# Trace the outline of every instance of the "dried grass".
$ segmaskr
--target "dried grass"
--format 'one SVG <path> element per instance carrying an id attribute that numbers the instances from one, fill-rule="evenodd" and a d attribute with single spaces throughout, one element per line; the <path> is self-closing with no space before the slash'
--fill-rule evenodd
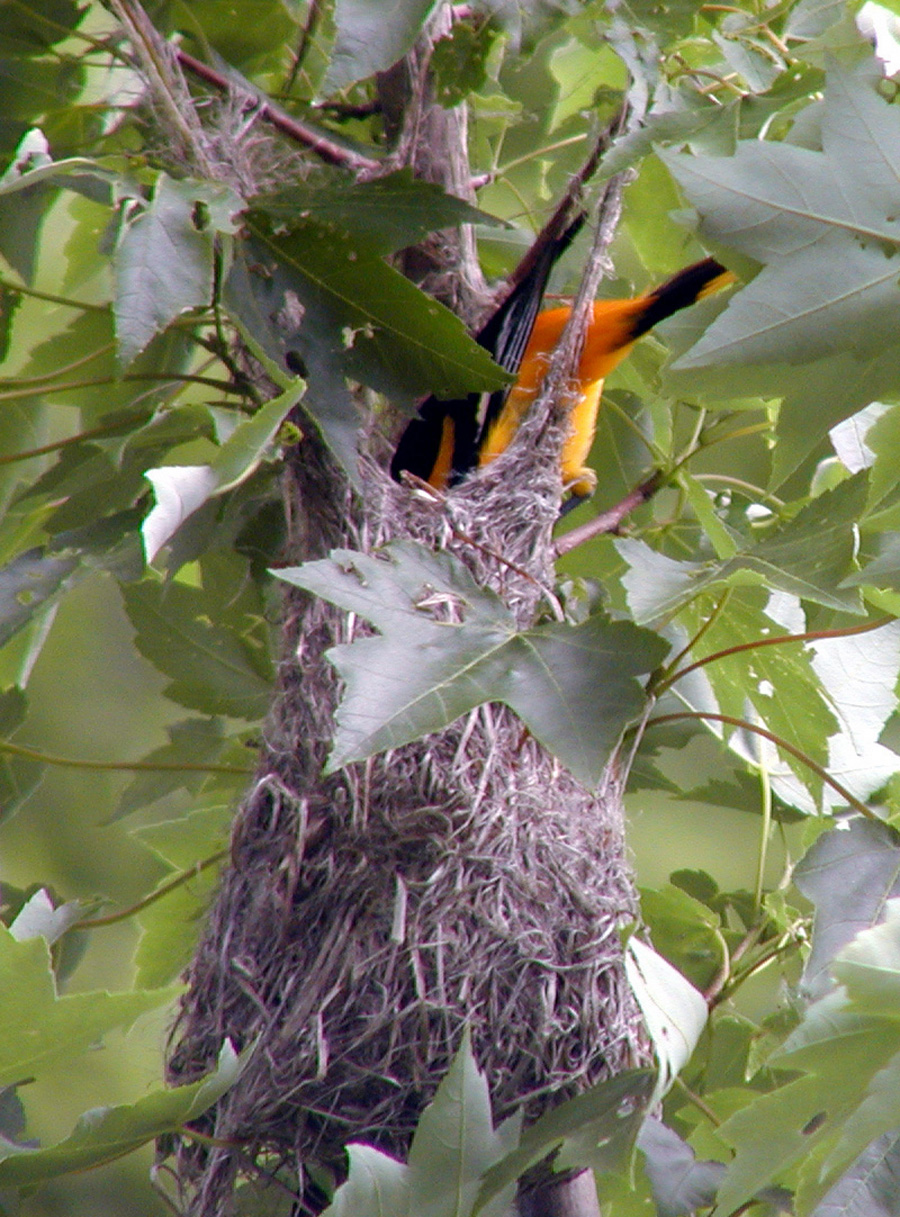
<path id="1" fill-rule="evenodd" d="M 210 1069 L 224 1037 L 256 1048 L 239 1083 L 200 1126 L 202 1131 L 240 1147 L 240 1152 L 181 1146 L 178 1171 L 198 1217 L 226 1214 L 235 1180 L 251 1160 L 267 1156 L 297 1169 L 312 1158 L 341 1171 L 343 1143 L 360 1139 L 403 1155 L 417 1119 L 470 1026 L 477 1059 L 487 1075 L 497 1120 L 524 1104 L 528 1117 L 632 1063 L 640 1051 L 639 1019 L 623 975 L 618 928 L 635 914 L 635 897 L 624 852 L 619 779 L 613 769 L 599 792 L 586 791 L 499 705 L 482 706 L 440 733 L 327 778 L 321 776 L 340 688 L 323 652 L 359 627 L 323 602 L 288 593 L 286 635 L 291 641 L 257 776 L 234 822 L 233 854 L 188 978 L 190 986 L 174 1034 L 169 1078 L 181 1083 Z M 373 465 L 365 470 L 371 498 L 362 518 L 351 524 L 350 499 L 322 525 L 314 551 L 340 540 L 368 548 L 400 534 L 455 553 L 527 623 L 541 607 L 552 575 L 550 540 L 560 490 L 551 441 L 536 461 L 528 422 L 521 440 L 507 456 L 439 502 L 393 484 Z M 322 476 L 296 493 L 321 492 L 330 479 Z M 310 480 L 309 461 L 294 470 L 301 484 Z"/>

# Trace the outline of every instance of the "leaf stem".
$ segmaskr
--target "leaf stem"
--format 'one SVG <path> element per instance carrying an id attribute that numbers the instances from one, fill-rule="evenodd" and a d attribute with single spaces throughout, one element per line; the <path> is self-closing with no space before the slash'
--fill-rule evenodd
<path id="1" fill-rule="evenodd" d="M 95 771 L 148 772 L 191 772 L 215 774 L 250 775 L 254 770 L 245 767 L 226 765 L 209 765 L 185 763 L 147 762 L 114 762 L 94 761 L 51 754 L 7 741 L 0 741 L 0 753 L 7 753 L 54 766 Z"/>
<path id="2" fill-rule="evenodd" d="M 681 1078 L 676 1075 L 673 1080 L 673 1084 L 684 1096 L 694 1106 L 710 1121 L 714 1128 L 721 1127 L 722 1121 L 703 1099 L 687 1086 Z"/>
<path id="3" fill-rule="evenodd" d="M 91 439 L 113 434 L 128 427 L 140 421 L 143 415 L 135 415 L 130 418 L 121 418 L 115 423 L 90 429 L 67 438 L 43 445 L 39 447 L 10 454 L 0 454 L 0 466 L 6 465 L 42 456 Z"/>
<path id="4" fill-rule="evenodd" d="M 718 619 L 730 600 L 733 589 L 727 587 L 709 615 L 699 628 L 694 636 L 670 662 L 662 671 L 659 677 L 653 680 L 652 685 L 655 693 L 668 688 L 686 669 L 673 675 L 673 670 L 676 664 L 680 662 L 682 658 L 692 650 Z"/>
<path id="5" fill-rule="evenodd" d="M 100 928 L 121 922 L 135 915 L 186 883 L 227 856 L 229 852 L 228 848 L 223 848 L 181 872 L 168 882 L 156 889 L 145 898 L 129 907 L 116 913 L 101 917 L 84 919 L 73 924 L 71 928 L 80 930 Z"/>
<path id="6" fill-rule="evenodd" d="M 871 809 L 828 773 L 826 769 L 797 747 L 765 728 L 743 719 L 728 715 L 698 710 L 693 710 L 660 715 L 647 721 L 647 727 L 669 722 L 690 719 L 719 722 L 758 734 L 798 759 L 835 791 L 847 804 L 867 819 L 880 824 L 884 823 Z"/>
<path id="7" fill-rule="evenodd" d="M 0 289 L 15 292 L 36 299 L 83 311 L 109 312 L 110 308 L 109 303 L 104 305 L 75 300 L 12 282 L 0 275 Z"/>
<path id="8" fill-rule="evenodd" d="M 760 844 L 757 862 L 757 871 L 754 892 L 754 908 L 758 918 L 761 910 L 765 869 L 767 860 L 768 845 L 772 820 L 772 790 L 769 769 L 761 759 L 759 766 L 762 800 L 762 819 L 760 831 Z"/>
<path id="9" fill-rule="evenodd" d="M 882 617 L 873 622 L 868 622 L 858 626 L 775 636 L 757 639 L 725 648 L 695 661 L 669 676 L 664 677 L 656 687 L 657 692 L 663 691 L 689 673 L 712 662 L 737 654 L 776 645 L 797 642 L 806 642 L 832 638 L 848 637 L 876 630 L 883 627 L 896 619 L 892 617 Z M 685 648 L 673 663 L 682 657 L 700 638 L 707 627 L 703 627 L 689 647 Z"/>
<path id="10" fill-rule="evenodd" d="M 32 387 L 0 390 L 0 401 L 9 401 L 32 396 L 37 393 L 53 391 L 57 393 L 118 384 L 124 382 L 170 382 L 174 385 L 181 383 L 190 383 L 199 384 L 229 393 L 239 393 L 232 382 L 185 373 L 151 373 L 127 373 L 120 377 L 100 377 L 59 383 L 47 377 L 36 384 L 29 382 Z"/>

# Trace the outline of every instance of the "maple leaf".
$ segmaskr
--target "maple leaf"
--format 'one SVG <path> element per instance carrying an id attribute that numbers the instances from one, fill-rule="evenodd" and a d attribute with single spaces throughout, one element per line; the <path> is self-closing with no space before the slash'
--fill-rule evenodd
<path id="1" fill-rule="evenodd" d="M 660 153 L 700 215 L 702 235 L 760 262 L 764 268 L 732 301 L 701 338 L 675 365 L 678 370 L 725 363 L 803 363 L 843 351 L 865 359 L 894 341 L 900 322 L 900 262 L 895 261 L 900 244 L 900 114 L 877 94 L 874 62 L 869 61 L 852 72 L 830 63 L 821 120 L 821 151 L 786 143 L 746 140 L 738 143 L 735 155 L 721 158 Z"/>

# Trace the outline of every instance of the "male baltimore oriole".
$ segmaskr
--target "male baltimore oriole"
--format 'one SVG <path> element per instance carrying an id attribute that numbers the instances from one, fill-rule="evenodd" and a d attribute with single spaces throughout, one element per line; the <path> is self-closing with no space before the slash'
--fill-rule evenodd
<path id="1" fill-rule="evenodd" d="M 553 349 L 559 340 L 570 313 L 569 306 L 537 312 L 550 270 L 561 249 L 550 247 L 545 265 L 539 264 L 499 308 L 476 338 L 517 379 L 511 389 L 491 394 L 482 420 L 477 416 L 481 399 L 476 393 L 463 400 L 444 402 L 429 397 L 403 433 L 391 464 L 392 477 L 408 470 L 439 490 L 456 484 L 474 468 L 486 465 L 506 450 L 539 390 Z M 585 465 L 593 440 L 604 378 L 630 351 L 635 341 L 663 320 L 733 280 L 733 274 L 711 257 L 689 266 L 652 291 L 632 299 L 595 300 L 578 369 L 578 394 L 570 413 L 568 434 L 561 452 L 562 485 L 577 499 L 593 493 L 597 476 Z M 491 341 L 499 336 L 505 340 L 501 350 Z M 570 233 L 558 240 L 570 243 Z"/>

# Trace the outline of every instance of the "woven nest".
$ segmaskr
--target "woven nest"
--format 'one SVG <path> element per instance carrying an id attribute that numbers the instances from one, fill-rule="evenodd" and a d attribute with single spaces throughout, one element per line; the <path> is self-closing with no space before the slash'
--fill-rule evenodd
<path id="1" fill-rule="evenodd" d="M 256 1046 L 241 1080 L 200 1124 L 201 1130 L 243 1148 L 241 1153 L 182 1145 L 178 1172 L 197 1217 L 227 1213 L 236 1178 L 253 1158 L 280 1162 L 297 1171 L 311 1159 L 342 1170 L 344 1143 L 357 1139 L 403 1155 L 418 1117 L 448 1066 L 468 1025 L 478 1063 L 486 1072 L 498 1121 L 524 1103 L 527 1118 L 630 1064 L 640 1055 L 639 1019 L 623 973 L 618 927 L 635 916 L 635 897 L 624 853 L 619 781 L 612 769 L 603 788 L 593 794 L 575 782 L 504 707 L 482 706 L 443 732 L 327 778 L 321 776 L 340 690 L 324 652 L 356 629 L 343 614 L 320 601 L 291 591 L 286 598 L 287 653 L 257 777 L 235 819 L 233 853 L 188 977 L 189 987 L 174 1034 L 169 1073 L 173 1083 L 194 1079 L 211 1068 L 224 1038 Z M 480 581 L 501 593 L 522 624 L 534 620 L 552 578 L 551 534 L 560 491 L 552 445 L 536 469 L 526 426 L 522 444 L 440 503 L 390 482 L 377 468 L 366 471 L 371 497 L 362 519 L 350 528 L 349 500 L 317 523 L 312 550 L 340 541 L 368 548 L 400 534 L 458 554 Z M 294 494 L 308 494 L 309 468 L 296 465 Z"/>

